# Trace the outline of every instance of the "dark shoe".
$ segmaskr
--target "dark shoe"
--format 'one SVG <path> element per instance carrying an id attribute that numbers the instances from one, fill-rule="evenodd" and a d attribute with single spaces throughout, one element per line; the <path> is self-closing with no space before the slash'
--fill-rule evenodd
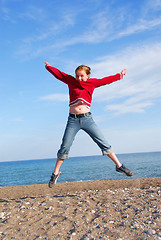
<path id="1" fill-rule="evenodd" d="M 61 173 L 59 170 L 59 173 L 56 175 L 53 173 L 49 182 L 49 185 L 48 183 L 49 188 L 52 188 L 54 183 L 55 184 L 56 184 L 57 180 Z"/>
<path id="2" fill-rule="evenodd" d="M 132 176 L 133 174 L 133 172 L 132 171 L 128 169 L 122 164 L 122 166 L 118 168 L 116 165 L 116 171 L 122 173 L 123 173 L 128 176 Z"/>

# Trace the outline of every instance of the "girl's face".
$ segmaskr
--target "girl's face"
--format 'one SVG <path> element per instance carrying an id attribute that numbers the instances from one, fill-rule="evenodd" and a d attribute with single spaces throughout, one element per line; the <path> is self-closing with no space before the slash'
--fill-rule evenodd
<path id="1" fill-rule="evenodd" d="M 76 73 L 76 80 L 79 81 L 87 81 L 89 79 L 89 75 L 87 74 L 86 73 L 84 70 L 77 70 Z"/>

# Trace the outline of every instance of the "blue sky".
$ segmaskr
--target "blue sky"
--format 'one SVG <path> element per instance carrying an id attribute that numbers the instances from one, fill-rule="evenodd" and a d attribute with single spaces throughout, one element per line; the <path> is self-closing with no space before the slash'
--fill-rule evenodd
<path id="1" fill-rule="evenodd" d="M 45 1 L 39 0 L 0 0 L 1 55 L 0 103 L 0 161 L 23 160 L 33 159 L 54 158 L 60 145 L 69 110 L 68 105 L 68 90 L 67 86 L 54 78 L 44 67 L 45 61 L 67 73 L 73 75 L 76 67 L 81 64 L 89 65 L 92 70 L 91 77 L 99 78 L 120 72 L 123 68 L 127 68 L 127 75 L 122 80 L 95 90 L 91 110 L 95 120 L 114 149 L 116 153 L 148 152 L 161 150 L 161 27 L 161 0 L 137 0 L 133 1 L 125 0 L 121 1 L 117 0 L 86 0 L 85 2 L 72 0 L 66 1 L 51 0 Z M 101 154 L 100 150 L 84 132 L 80 130 L 71 149 L 70 156 L 81 156 Z"/>

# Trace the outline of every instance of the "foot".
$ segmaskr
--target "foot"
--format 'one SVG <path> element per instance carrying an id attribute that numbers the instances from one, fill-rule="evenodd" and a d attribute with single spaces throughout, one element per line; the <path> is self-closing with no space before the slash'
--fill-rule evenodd
<path id="1" fill-rule="evenodd" d="M 59 170 L 59 173 L 56 175 L 53 173 L 49 182 L 49 185 L 48 183 L 49 188 L 52 188 L 54 183 L 55 184 L 56 184 L 57 180 L 61 173 Z"/>
<path id="2" fill-rule="evenodd" d="M 122 164 L 121 167 L 117 167 L 116 165 L 116 171 L 122 173 L 123 173 L 128 176 L 132 176 L 133 174 L 133 172 L 132 171 L 128 169 Z"/>

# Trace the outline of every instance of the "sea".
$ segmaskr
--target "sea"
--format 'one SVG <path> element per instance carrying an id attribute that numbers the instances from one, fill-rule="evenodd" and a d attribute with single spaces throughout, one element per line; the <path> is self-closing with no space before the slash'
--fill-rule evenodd
<path id="1" fill-rule="evenodd" d="M 63 161 L 61 168 L 62 173 L 57 182 L 76 182 L 94 180 L 127 179 L 128 177 L 123 174 L 116 172 L 115 165 L 107 156 L 97 155 L 99 156 L 90 156 L 72 157 Z M 38 184 L 43 184 L 48 183 L 56 162 L 56 158 L 50 159 L 25 160 L 21 161 L 16 161 L 0 162 L 0 187 L 7 186 L 27 185 Z M 148 152 L 144 153 L 139 153 L 117 154 L 117 156 L 121 162 L 128 168 L 134 172 L 134 174 L 131 178 L 150 178 L 161 177 L 161 152 Z"/>

